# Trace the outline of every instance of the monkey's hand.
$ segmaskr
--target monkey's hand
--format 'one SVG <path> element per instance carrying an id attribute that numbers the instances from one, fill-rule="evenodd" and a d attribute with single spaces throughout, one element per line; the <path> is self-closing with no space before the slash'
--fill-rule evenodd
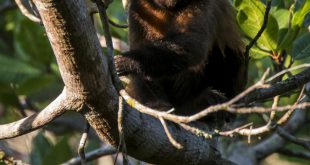
<path id="1" fill-rule="evenodd" d="M 132 73 L 137 73 L 137 68 L 134 66 L 136 66 L 134 61 L 128 57 L 121 55 L 116 55 L 118 56 L 114 56 L 115 66 L 116 71 L 119 76 L 125 76 Z"/>

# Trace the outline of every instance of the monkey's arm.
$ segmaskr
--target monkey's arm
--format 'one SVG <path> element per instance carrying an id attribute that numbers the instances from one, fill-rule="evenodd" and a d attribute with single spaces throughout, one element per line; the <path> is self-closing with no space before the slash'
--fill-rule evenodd
<path id="1" fill-rule="evenodd" d="M 125 75 L 131 73 L 136 73 L 154 77 L 159 77 L 163 75 L 168 76 L 178 73 L 191 67 L 199 66 L 201 64 L 205 63 L 207 59 L 207 51 L 209 45 L 206 40 L 202 38 L 203 35 L 194 34 L 181 34 L 172 36 L 165 39 L 156 41 L 151 44 L 147 44 L 139 49 L 129 51 L 124 53 L 120 56 L 116 56 L 115 60 L 117 72 L 121 75 Z"/>

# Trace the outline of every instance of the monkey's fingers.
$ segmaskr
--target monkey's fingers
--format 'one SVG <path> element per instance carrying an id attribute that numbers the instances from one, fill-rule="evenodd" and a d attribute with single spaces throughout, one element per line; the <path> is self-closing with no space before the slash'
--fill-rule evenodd
<path id="1" fill-rule="evenodd" d="M 132 69 L 129 64 L 130 64 L 130 62 L 128 58 L 120 55 L 116 55 L 118 56 L 114 56 L 115 67 L 116 71 L 119 76 L 125 76 L 133 72 Z"/>

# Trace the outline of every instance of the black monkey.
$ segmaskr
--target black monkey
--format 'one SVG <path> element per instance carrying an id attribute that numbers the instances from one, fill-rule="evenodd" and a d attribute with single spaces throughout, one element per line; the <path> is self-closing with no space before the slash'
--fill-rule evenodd
<path id="1" fill-rule="evenodd" d="M 167 110 L 173 107 L 176 109 L 175 113 L 181 115 L 190 115 L 196 113 L 213 104 L 219 103 L 231 98 L 243 90 L 246 84 L 247 78 L 247 57 L 243 53 L 244 46 L 237 26 L 235 22 L 233 9 L 227 0 L 131 0 L 129 4 L 129 30 L 130 50 L 115 58 L 117 72 L 121 75 L 130 75 L 131 82 L 126 89 L 130 95 L 145 105 L 161 110 Z"/>

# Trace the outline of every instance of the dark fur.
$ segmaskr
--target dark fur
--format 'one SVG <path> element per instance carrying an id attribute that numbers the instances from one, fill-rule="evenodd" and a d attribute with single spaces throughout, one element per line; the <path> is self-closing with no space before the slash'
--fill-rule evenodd
<path id="1" fill-rule="evenodd" d="M 242 54 L 243 50 L 243 46 L 239 32 L 235 22 L 232 9 L 227 0 L 131 0 L 129 8 L 129 34 L 131 50 L 115 58 L 117 71 L 121 75 L 131 74 L 131 82 L 127 89 L 130 95 L 148 106 L 162 110 L 166 110 L 172 107 L 176 107 L 176 114 L 189 115 L 197 112 L 210 105 L 225 101 L 227 98 L 231 98 L 241 91 L 244 87 L 246 83 L 247 58 Z"/>

